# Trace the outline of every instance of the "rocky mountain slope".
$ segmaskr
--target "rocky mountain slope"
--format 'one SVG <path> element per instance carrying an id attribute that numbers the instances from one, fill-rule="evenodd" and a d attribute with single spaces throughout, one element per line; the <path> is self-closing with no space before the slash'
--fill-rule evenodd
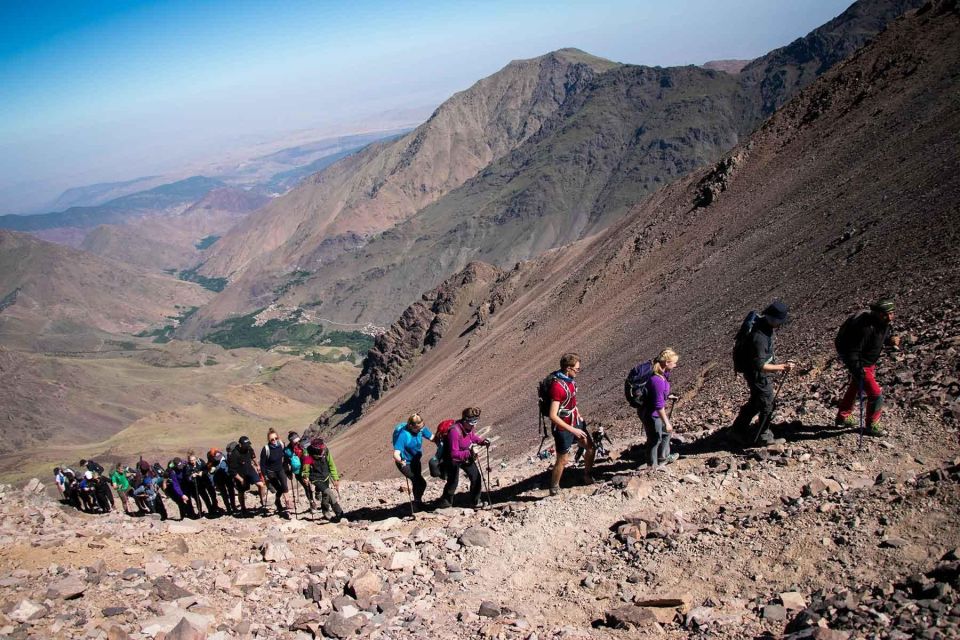
<path id="1" fill-rule="evenodd" d="M 533 132 L 529 132 L 512 151 L 471 164 L 462 177 L 466 182 L 444 195 L 437 191 L 401 207 L 404 215 L 378 218 L 389 230 L 365 228 L 357 215 L 339 217 L 350 222 L 348 235 L 327 226 L 326 210 L 311 204 L 332 199 L 303 189 L 276 203 L 274 209 L 249 219 L 237 239 L 239 254 L 227 238 L 204 269 L 232 277 L 231 287 L 185 325 L 184 332 L 197 332 L 232 313 L 260 308 L 274 302 L 315 305 L 324 317 L 343 322 L 389 323 L 424 286 L 432 286 L 473 260 L 483 260 L 502 268 L 599 231 L 618 220 L 643 196 L 702 165 L 714 162 L 759 124 L 776 107 L 853 50 L 916 1 L 862 0 L 841 16 L 803 38 L 752 63 L 738 76 L 693 66 L 665 69 L 621 64 L 575 86 Z M 216 268 L 225 254 L 239 255 L 278 247 L 241 271 L 239 263 Z M 318 176 L 319 183 L 341 184 L 334 174 L 359 170 L 341 162 Z M 257 245 L 242 239 L 256 233 L 268 241 Z M 299 273 L 294 286 L 285 286 L 295 269 Z M 464 132 L 464 141 L 475 134 Z"/>
<path id="2" fill-rule="evenodd" d="M 275 265 L 294 267 L 299 256 L 318 250 L 325 238 L 335 245 L 338 237 L 379 232 L 400 221 L 475 175 L 480 169 L 512 149 L 538 131 L 543 121 L 559 107 L 568 93 L 615 64 L 575 50 L 562 50 L 537 59 L 517 61 L 448 100 L 422 126 L 393 142 L 371 145 L 368 149 L 329 168 L 246 222 L 225 240 L 203 268 L 205 276 L 232 276 L 255 259 L 284 246 L 272 260 Z"/>
<path id="3" fill-rule="evenodd" d="M 75 342 L 69 349 L 82 349 L 84 335 L 101 342 L 104 334 L 136 333 L 165 318 L 180 315 L 185 309 L 205 304 L 211 293 L 194 284 L 180 281 L 162 274 L 153 274 L 119 262 L 67 247 L 46 242 L 22 233 L 0 230 L 0 307 L 0 343 L 7 347 L 32 348 L 41 337 L 55 341 L 59 335 L 68 343 Z"/>
<path id="4" fill-rule="evenodd" d="M 471 404 L 480 405 L 507 453 L 515 456 L 537 450 L 535 386 L 567 349 L 583 354 L 582 395 L 586 420 L 607 424 L 615 434 L 633 436 L 639 427 L 622 399 L 622 378 L 634 363 L 672 344 L 682 356 L 674 383 L 686 399 L 677 404 L 678 416 L 688 415 L 696 427 L 728 425 L 743 393 L 729 366 L 730 340 L 744 314 L 778 296 L 792 305 L 795 321 L 781 333 L 779 355 L 800 359 L 803 371 L 784 389 L 784 407 L 811 402 L 821 410 L 807 425 L 829 424 L 839 372 L 831 361 L 830 337 L 844 317 L 877 296 L 893 293 L 902 309 L 901 322 L 916 340 L 882 371 L 891 398 L 913 391 L 923 366 L 923 391 L 943 390 L 949 418 L 957 412 L 956 384 L 926 368 L 944 372 L 956 368 L 956 322 L 946 322 L 960 303 L 960 266 L 953 256 L 959 230 L 960 184 L 955 168 L 960 147 L 960 110 L 954 100 L 960 63 L 960 19 L 954 9 L 940 6 L 896 22 L 872 43 L 807 88 L 715 167 L 697 172 L 644 200 L 622 221 L 605 232 L 524 263 L 491 284 L 488 297 L 470 294 L 482 325 L 467 317 L 449 327 L 443 338 L 420 358 L 415 370 L 335 442 L 364 479 L 391 473 L 388 429 L 413 409 L 422 410 L 432 424 Z M 940 327 L 936 333 L 922 332 L 930 322 Z M 348 401 L 345 414 L 364 400 Z"/>

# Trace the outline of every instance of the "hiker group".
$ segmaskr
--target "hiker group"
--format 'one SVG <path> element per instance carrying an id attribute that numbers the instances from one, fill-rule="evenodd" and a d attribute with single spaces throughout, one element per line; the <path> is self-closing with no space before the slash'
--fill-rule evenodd
<path id="1" fill-rule="evenodd" d="M 90 513 L 115 510 L 114 491 L 128 513 L 158 513 L 167 518 L 164 497 L 177 505 L 181 517 L 266 514 L 269 491 L 274 493 L 275 514 L 286 519 L 299 512 L 296 503 L 299 486 L 307 499 L 307 511 L 313 513 L 319 499 L 323 517 L 337 522 L 345 516 L 338 500 L 340 474 L 322 437 L 303 439 L 291 431 L 285 445 L 272 428 L 258 457 L 248 436 L 227 445 L 225 453 L 212 448 L 202 461 L 192 454 L 171 460 L 166 467 L 141 460 L 133 469 L 118 464 L 108 477 L 98 463 L 81 459 L 78 472 L 63 467 L 54 470 L 64 500 Z M 428 482 L 423 474 L 423 439 L 437 446 L 427 465 L 430 476 L 446 480 L 436 507 L 453 507 L 461 472 L 469 478 L 468 507 L 482 507 L 484 483 L 489 504 L 490 440 L 477 434 L 481 408 L 467 406 L 459 419 L 442 420 L 433 433 L 418 412 L 392 428 L 392 458 L 404 481 L 412 513 L 427 508 L 423 499 Z M 783 302 L 774 301 L 760 313 L 750 311 L 734 337 L 733 369 L 743 377 L 750 395 L 726 434 L 732 445 L 741 448 L 771 444 L 776 440 L 770 424 L 784 379 L 797 366 L 793 361 L 778 362 L 774 350 L 776 332 L 789 320 L 789 309 Z M 895 303 L 886 297 L 845 319 L 834 339 L 837 354 L 850 376 L 838 406 L 837 426 L 860 427 L 860 435 L 880 436 L 883 393 L 876 379 L 876 366 L 885 346 L 899 348 L 899 338 L 891 333 Z M 576 379 L 582 370 L 581 357 L 574 352 L 561 356 L 558 369 L 538 383 L 538 404 L 543 439 L 538 457 L 544 457 L 543 444 L 552 436 L 556 460 L 549 475 L 548 493 L 557 495 L 565 468 L 583 461 L 583 483 L 592 485 L 594 461 L 607 455 L 603 441 L 609 441 L 601 425 L 590 431 L 578 404 Z M 670 377 L 681 356 L 673 349 L 665 348 L 653 359 L 639 363 L 628 373 L 624 382 L 625 399 L 635 410 L 646 435 L 643 463 L 652 470 L 675 462 L 680 456 L 671 451 L 672 411 L 677 396 L 671 393 Z M 249 492 L 255 492 L 260 506 L 251 510 L 246 506 Z M 486 449 L 486 474 L 480 459 Z M 776 386 L 772 376 L 783 374 Z"/>
<path id="2" fill-rule="evenodd" d="M 244 436 L 226 446 L 224 451 L 210 449 L 203 460 L 190 452 L 185 458 L 175 457 L 165 466 L 140 459 L 133 468 L 118 462 L 108 476 L 102 465 L 92 460 L 81 460 L 77 470 L 67 467 L 55 467 L 54 477 L 62 499 L 80 510 L 90 513 L 105 513 L 115 510 L 119 499 L 124 512 L 133 515 L 156 513 L 164 520 L 168 517 L 166 499 L 176 505 L 181 518 L 268 515 L 267 501 L 270 490 L 274 495 L 275 515 L 287 519 L 298 512 L 296 502 L 300 486 L 306 499 L 305 511 L 313 515 L 319 499 L 322 517 L 336 522 L 344 517 L 339 501 L 339 474 L 330 451 L 322 438 L 314 437 L 305 441 L 295 432 L 290 432 L 286 444 L 281 443 L 276 431 L 270 428 L 265 444 L 257 455 L 249 437 Z M 258 501 L 252 509 L 247 506 L 250 491 L 255 492 Z"/>

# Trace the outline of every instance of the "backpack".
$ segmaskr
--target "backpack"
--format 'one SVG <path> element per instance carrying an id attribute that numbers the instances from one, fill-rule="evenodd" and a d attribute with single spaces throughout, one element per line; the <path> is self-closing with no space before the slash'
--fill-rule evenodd
<path id="1" fill-rule="evenodd" d="M 734 371 L 737 373 L 744 373 L 750 370 L 753 353 L 751 337 L 755 327 L 756 323 L 760 316 L 756 311 L 750 311 L 744 319 L 735 337 L 733 352 Z"/>
<path id="2" fill-rule="evenodd" d="M 101 465 L 91 459 L 87 464 L 88 470 L 92 471 L 100 476 L 104 473 L 104 469 Z"/>
<path id="3" fill-rule="evenodd" d="M 648 397 L 648 383 L 653 373 L 653 360 L 639 363 L 627 374 L 624 383 L 624 391 L 627 402 L 633 407 L 637 409 L 642 408 Z"/>
<path id="4" fill-rule="evenodd" d="M 835 341 L 835 347 L 838 354 L 842 357 L 857 350 L 862 336 L 862 331 L 860 325 L 864 315 L 870 311 L 862 311 L 852 315 L 845 320 L 838 331 Z"/>
<path id="5" fill-rule="evenodd" d="M 437 441 L 446 444 L 447 438 L 450 431 L 453 426 L 457 421 L 453 419 L 449 419 L 443 421 L 438 424 L 436 433 Z"/>
<path id="6" fill-rule="evenodd" d="M 392 444 L 395 450 L 399 438 L 401 433 L 406 427 L 406 423 L 403 422 L 396 425 L 393 431 L 392 438 Z"/>
<path id="7" fill-rule="evenodd" d="M 289 447 L 284 447 L 284 453 L 290 466 L 291 470 L 294 475 L 299 475 L 302 467 L 302 463 L 300 459 Z"/>
<path id="8" fill-rule="evenodd" d="M 567 383 L 559 377 L 559 371 L 550 374 L 538 384 L 538 401 L 539 415 L 545 418 L 549 417 L 550 412 L 551 398 L 551 389 L 554 381 L 560 382 L 565 392 L 565 399 L 560 405 L 561 410 L 571 400 L 572 394 Z"/>

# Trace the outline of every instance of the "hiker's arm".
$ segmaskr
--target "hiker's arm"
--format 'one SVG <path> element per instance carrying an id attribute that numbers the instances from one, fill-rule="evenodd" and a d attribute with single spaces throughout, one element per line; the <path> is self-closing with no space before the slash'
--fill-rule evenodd
<path id="1" fill-rule="evenodd" d="M 782 364 L 778 364 L 768 363 L 763 365 L 761 371 L 765 373 L 784 372 L 789 372 L 794 368 L 795 364 L 790 361 Z"/>
<path id="2" fill-rule="evenodd" d="M 334 483 L 338 483 L 340 478 L 338 471 L 331 453 L 328 448 L 327 454 L 329 466 L 330 478 Z"/>
<path id="3" fill-rule="evenodd" d="M 672 432 L 673 428 L 672 424 L 668 415 L 668 412 L 664 406 L 656 410 L 661 419 L 663 423 L 665 432 Z"/>
<path id="4" fill-rule="evenodd" d="M 395 449 L 393 453 L 393 457 L 395 462 L 402 465 L 403 461 L 402 456 L 400 450 Z"/>

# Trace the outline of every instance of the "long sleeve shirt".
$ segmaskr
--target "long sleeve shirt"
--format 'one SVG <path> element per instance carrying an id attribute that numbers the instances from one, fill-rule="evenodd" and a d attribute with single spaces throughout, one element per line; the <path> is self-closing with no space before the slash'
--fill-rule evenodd
<path id="1" fill-rule="evenodd" d="M 450 453 L 451 459 L 454 463 L 459 464 L 467 461 L 471 458 L 470 447 L 473 444 L 480 444 L 484 440 L 478 436 L 475 431 L 466 431 L 461 423 L 457 422 L 453 426 L 450 431 L 448 436 L 450 445 Z"/>

